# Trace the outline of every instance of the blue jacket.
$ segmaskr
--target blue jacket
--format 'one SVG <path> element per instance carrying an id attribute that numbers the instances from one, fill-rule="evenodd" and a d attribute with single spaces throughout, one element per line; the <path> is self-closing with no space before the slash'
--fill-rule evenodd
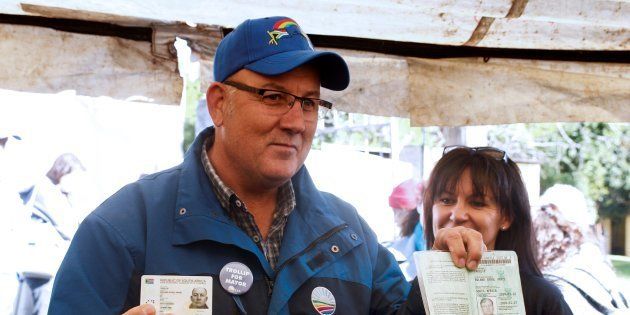
<path id="1" fill-rule="evenodd" d="M 139 303 L 140 276 L 145 275 L 209 275 L 213 277 L 212 306 L 214 314 L 239 314 L 234 300 L 220 285 L 218 278 L 221 268 L 229 262 L 238 261 L 248 266 L 253 271 L 254 281 L 252 288 L 240 297 L 248 314 L 318 314 L 312 305 L 311 294 L 314 288 L 321 286 L 331 291 L 336 301 L 336 314 L 383 314 L 394 312 L 406 298 L 410 288 L 392 255 L 378 243 L 374 233 L 351 205 L 330 194 L 318 191 L 304 166 L 292 179 L 297 205 L 288 218 L 276 271 L 272 269 L 259 248 L 229 217 L 216 198 L 200 160 L 201 149 L 207 130 L 199 134 L 180 166 L 148 176 L 123 188 L 107 200 L 85 219 L 77 232 L 55 280 L 49 314 L 119 314 Z"/>

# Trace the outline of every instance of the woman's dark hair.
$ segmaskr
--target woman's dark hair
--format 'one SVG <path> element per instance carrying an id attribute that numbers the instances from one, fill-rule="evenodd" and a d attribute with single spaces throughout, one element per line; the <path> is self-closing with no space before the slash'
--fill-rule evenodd
<path id="1" fill-rule="evenodd" d="M 428 248 L 432 248 L 434 241 L 433 220 L 432 209 L 435 201 L 443 192 L 454 192 L 463 172 L 469 169 L 473 188 L 473 193 L 478 196 L 485 196 L 489 194 L 494 197 L 496 203 L 500 208 L 500 214 L 512 221 L 511 226 L 505 231 L 500 230 L 495 243 L 495 250 L 511 250 L 516 252 L 519 260 L 519 267 L 521 271 L 541 276 L 540 270 L 536 263 L 536 248 L 529 202 L 527 192 L 517 165 L 509 158 L 501 159 L 491 154 L 487 154 L 486 150 L 476 150 L 472 148 L 462 147 L 447 152 L 438 162 L 432 172 L 424 192 L 423 204 L 425 236 Z"/>
<path id="2" fill-rule="evenodd" d="M 409 236 L 413 234 L 416 226 L 419 221 L 420 217 L 419 213 L 416 209 L 408 210 L 408 212 L 410 212 L 405 215 L 404 222 L 402 223 L 400 235 L 404 237 Z"/>

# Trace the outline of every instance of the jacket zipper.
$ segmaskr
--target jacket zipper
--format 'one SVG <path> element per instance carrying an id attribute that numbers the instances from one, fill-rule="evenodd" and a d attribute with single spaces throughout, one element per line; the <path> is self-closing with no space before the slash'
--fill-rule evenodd
<path id="1" fill-rule="evenodd" d="M 274 281 L 266 275 L 265 274 L 265 278 L 268 288 L 268 297 L 271 297 L 272 293 L 273 293 Z"/>

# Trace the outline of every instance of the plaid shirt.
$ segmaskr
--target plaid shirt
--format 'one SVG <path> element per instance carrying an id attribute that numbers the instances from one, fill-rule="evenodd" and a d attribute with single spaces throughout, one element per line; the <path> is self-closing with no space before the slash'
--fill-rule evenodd
<path id="1" fill-rule="evenodd" d="M 201 153 L 201 160 L 206 173 L 210 180 L 212 188 L 222 206 L 228 213 L 231 219 L 243 230 L 247 233 L 263 252 L 271 266 L 275 269 L 288 216 L 296 205 L 294 190 L 290 180 L 278 189 L 277 203 L 272 222 L 266 240 L 264 240 L 255 222 L 253 215 L 248 210 L 246 206 L 232 190 L 222 182 L 212 165 L 207 154 L 207 150 L 213 145 L 214 139 L 214 131 L 204 140 L 203 149 Z"/>

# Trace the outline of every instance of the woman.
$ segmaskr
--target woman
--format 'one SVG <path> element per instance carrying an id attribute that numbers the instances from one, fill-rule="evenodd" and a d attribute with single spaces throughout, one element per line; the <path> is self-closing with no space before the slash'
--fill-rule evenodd
<path id="1" fill-rule="evenodd" d="M 489 147 L 472 148 L 459 146 L 445 148 L 443 157 L 439 160 L 432 173 L 424 194 L 425 236 L 428 247 L 432 247 L 438 230 L 443 228 L 462 227 L 473 229 L 480 233 L 488 250 L 508 250 L 516 252 L 519 259 L 520 275 L 525 306 L 527 314 L 572 314 L 558 289 L 543 278 L 535 260 L 535 251 L 530 207 L 525 187 L 516 164 L 503 151 Z"/>
<path id="2" fill-rule="evenodd" d="M 411 179 L 401 183 L 395 187 L 389 197 L 389 204 L 394 213 L 394 218 L 397 225 L 400 229 L 400 237 L 391 243 L 388 248 L 397 258 L 397 254 L 404 257 L 400 260 L 400 267 L 407 280 L 410 281 L 416 276 L 416 269 L 412 256 L 413 252 L 418 251 L 425 250 L 426 246 L 422 224 L 420 221 L 419 206 L 421 205 L 422 185 Z"/>
<path id="3" fill-rule="evenodd" d="M 596 215 L 588 206 L 583 193 L 576 188 L 568 185 L 557 184 L 548 189 L 540 198 L 541 207 L 534 214 L 534 227 L 539 250 L 538 257 L 538 263 L 546 277 L 557 285 L 563 294 L 567 303 L 575 313 L 594 314 L 628 314 L 630 310 L 626 296 L 628 296 L 613 269 L 610 260 L 600 248 L 600 241 L 595 231 Z"/>

